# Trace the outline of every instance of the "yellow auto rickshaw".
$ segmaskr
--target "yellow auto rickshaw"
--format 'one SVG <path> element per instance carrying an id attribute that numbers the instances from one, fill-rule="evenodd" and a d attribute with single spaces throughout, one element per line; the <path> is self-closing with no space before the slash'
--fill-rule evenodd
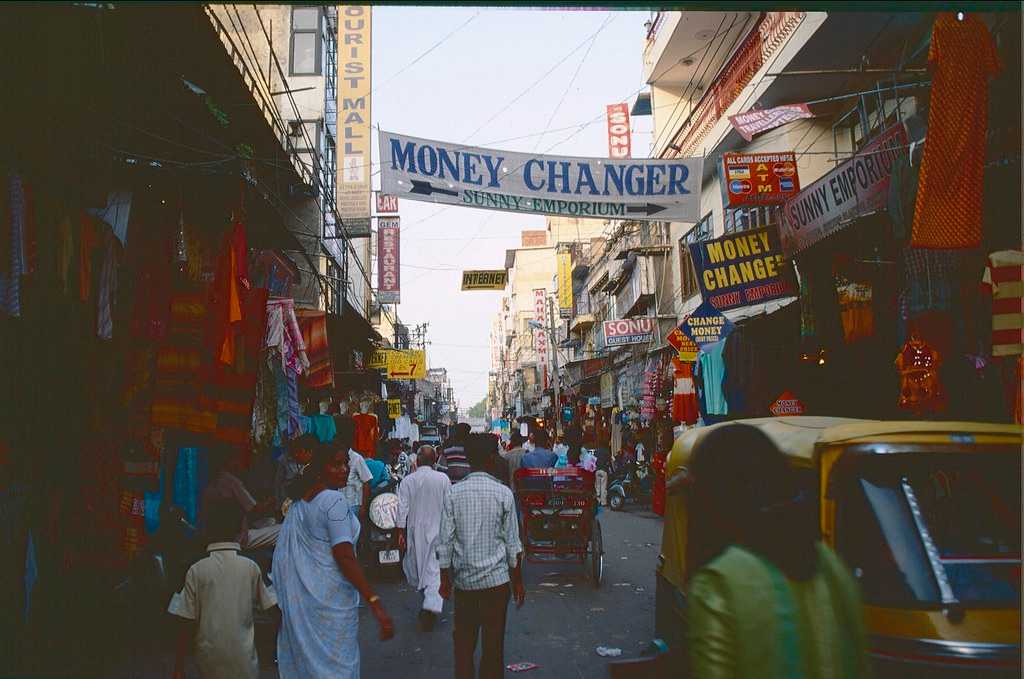
<path id="1" fill-rule="evenodd" d="M 880 676 L 916 677 L 1020 676 L 1021 460 L 1024 431 L 1020 426 L 957 422 L 893 422 L 798 416 L 742 420 L 764 431 L 783 452 L 803 479 L 819 520 L 822 539 L 841 555 L 862 587 L 870 653 Z M 712 429 L 728 423 L 688 431 L 677 439 L 665 466 L 668 490 L 662 547 L 657 574 L 655 634 L 672 650 L 685 650 L 687 524 L 701 518 L 687 516 L 687 463 L 696 444 Z"/>

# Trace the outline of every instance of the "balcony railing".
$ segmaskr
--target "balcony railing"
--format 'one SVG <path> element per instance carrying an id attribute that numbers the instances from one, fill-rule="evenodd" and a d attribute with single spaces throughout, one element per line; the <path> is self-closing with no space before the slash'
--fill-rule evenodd
<path id="1" fill-rule="evenodd" d="M 668 144 L 679 149 L 678 156 L 690 156 L 752 79 L 757 72 L 783 45 L 804 17 L 805 12 L 770 12 L 762 15 L 757 24 L 733 55 Z"/>

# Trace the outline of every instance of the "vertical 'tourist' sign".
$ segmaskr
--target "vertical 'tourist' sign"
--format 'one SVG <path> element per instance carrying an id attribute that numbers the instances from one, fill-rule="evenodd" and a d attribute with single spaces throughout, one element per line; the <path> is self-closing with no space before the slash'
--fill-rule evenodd
<path id="1" fill-rule="evenodd" d="M 400 221 L 398 217 L 393 218 L 380 218 L 378 222 L 378 239 L 377 248 L 378 270 L 378 301 L 383 304 L 400 303 Z"/>
<path id="2" fill-rule="evenodd" d="M 342 5 L 338 39 L 340 96 L 338 128 L 340 137 L 337 141 L 339 161 L 337 203 L 339 215 L 345 226 L 346 236 L 368 237 L 370 233 L 371 157 L 371 5 Z"/>
<path id="3" fill-rule="evenodd" d="M 618 159 L 631 158 L 631 137 L 628 105 L 624 103 L 606 105 L 609 157 Z"/>

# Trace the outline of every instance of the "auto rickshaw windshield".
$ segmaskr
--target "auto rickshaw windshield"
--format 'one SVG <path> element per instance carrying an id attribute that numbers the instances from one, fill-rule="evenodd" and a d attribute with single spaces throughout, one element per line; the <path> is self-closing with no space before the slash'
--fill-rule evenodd
<path id="1" fill-rule="evenodd" d="M 882 605 L 938 605 L 952 601 L 968 606 L 991 607 L 1020 607 L 1021 529 L 1021 460 L 1019 454 L 974 453 L 915 455 L 911 454 L 864 456 L 843 486 L 837 521 L 837 547 L 861 581 L 866 601 Z"/>

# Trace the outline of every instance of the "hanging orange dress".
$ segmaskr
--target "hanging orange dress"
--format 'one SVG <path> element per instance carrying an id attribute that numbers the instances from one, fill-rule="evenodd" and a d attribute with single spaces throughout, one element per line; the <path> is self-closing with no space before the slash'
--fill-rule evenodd
<path id="1" fill-rule="evenodd" d="M 935 19 L 929 54 L 933 72 L 927 136 L 921 168 L 913 222 L 911 243 L 914 248 L 957 249 L 979 247 L 982 235 L 982 199 L 989 101 L 989 79 L 998 72 L 1000 65 L 993 41 L 986 25 L 975 14 L 967 14 L 961 22 L 951 13 L 942 13 Z"/>

